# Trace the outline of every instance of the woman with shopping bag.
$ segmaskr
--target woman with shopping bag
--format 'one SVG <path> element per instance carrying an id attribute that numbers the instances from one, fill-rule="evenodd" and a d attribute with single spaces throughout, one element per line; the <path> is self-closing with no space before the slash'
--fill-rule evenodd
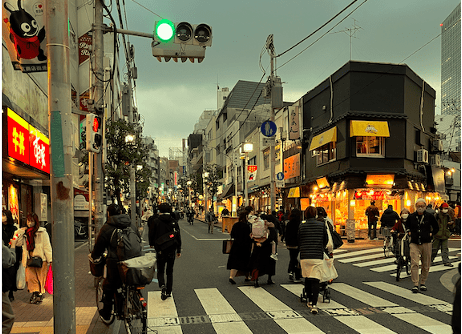
<path id="1" fill-rule="evenodd" d="M 19 229 L 15 234 L 12 241 L 12 247 L 17 246 L 22 246 L 23 253 L 21 265 L 25 267 L 25 273 L 27 286 L 30 293 L 31 293 L 30 302 L 32 304 L 42 303 L 45 291 L 45 286 L 48 270 L 48 265 L 52 263 L 52 250 L 50 240 L 45 228 L 40 227 L 37 215 L 34 213 L 30 213 L 27 217 L 27 227 Z"/>
<path id="2" fill-rule="evenodd" d="M 307 305 L 311 310 L 311 314 L 317 314 L 318 312 L 317 304 L 320 287 L 320 282 L 323 277 L 324 255 L 325 255 L 324 250 L 326 248 L 328 241 L 328 236 L 325 224 L 317 220 L 317 211 L 315 207 L 309 206 L 305 211 L 305 220 L 300 225 L 299 232 L 300 263 L 302 270 L 302 275 L 305 279 L 305 291 L 307 295 Z"/>

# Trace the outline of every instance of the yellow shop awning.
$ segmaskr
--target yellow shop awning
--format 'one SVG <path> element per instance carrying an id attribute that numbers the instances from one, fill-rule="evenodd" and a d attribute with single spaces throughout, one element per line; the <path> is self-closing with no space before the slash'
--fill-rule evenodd
<path id="1" fill-rule="evenodd" d="M 337 138 L 337 129 L 338 128 L 334 127 L 314 137 L 313 138 L 309 150 L 311 151 L 328 143 L 332 142 L 336 142 Z"/>
<path id="2" fill-rule="evenodd" d="M 390 137 L 388 125 L 388 121 L 368 121 L 350 120 L 350 137 L 361 136 L 369 136 L 386 137 Z"/>
<path id="3" fill-rule="evenodd" d="M 293 187 L 295 188 L 290 188 L 288 196 L 288 198 L 299 198 L 300 196 L 300 191 L 299 187 Z"/>

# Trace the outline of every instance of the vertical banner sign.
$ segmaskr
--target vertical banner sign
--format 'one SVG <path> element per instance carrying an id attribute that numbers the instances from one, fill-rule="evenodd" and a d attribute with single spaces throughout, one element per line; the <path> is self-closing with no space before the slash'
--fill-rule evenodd
<path id="1" fill-rule="evenodd" d="M 27 122 L 16 114 L 12 110 L 8 108 L 7 110 L 8 122 L 8 138 L 11 140 L 8 140 L 8 155 L 11 157 L 27 164 L 29 164 L 29 156 L 30 158 L 29 149 L 30 146 L 29 141 L 29 126 Z"/>
<path id="2" fill-rule="evenodd" d="M 6 45 L 13 65 L 16 70 L 20 70 L 25 73 L 34 72 L 47 72 L 47 66 L 45 22 L 45 13 L 44 9 L 45 1 L 17 0 L 3 0 L 2 9 L 2 33 L 3 41 Z"/>
<path id="3" fill-rule="evenodd" d="M 174 173 L 174 186 L 177 186 L 178 184 L 178 173 L 176 170 Z"/>
<path id="4" fill-rule="evenodd" d="M 294 105 L 289 107 L 289 136 L 288 140 L 295 140 L 300 139 L 299 112 L 299 105 L 298 107 L 299 102 L 296 102 Z"/>
<path id="5" fill-rule="evenodd" d="M 247 182 L 251 182 L 256 180 L 257 169 L 257 165 L 248 165 L 248 178 Z"/>
<path id="6" fill-rule="evenodd" d="M 47 137 L 39 131 L 30 125 L 29 126 L 29 130 L 30 152 L 30 165 L 45 172 L 49 174 L 50 173 L 49 158 L 49 141 Z"/>
<path id="7" fill-rule="evenodd" d="M 79 37 L 78 41 L 79 49 L 79 65 L 80 65 L 85 61 L 90 58 L 90 53 L 92 46 L 92 37 L 91 32 L 89 32 Z"/>
<path id="8" fill-rule="evenodd" d="M 300 176 L 300 153 L 297 154 L 292 156 L 287 158 L 288 159 L 284 159 L 284 178 L 285 180 L 299 176 Z"/>

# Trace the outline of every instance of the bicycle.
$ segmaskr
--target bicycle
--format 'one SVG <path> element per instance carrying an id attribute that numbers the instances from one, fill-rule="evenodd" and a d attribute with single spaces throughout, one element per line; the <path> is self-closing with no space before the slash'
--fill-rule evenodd
<path id="1" fill-rule="evenodd" d="M 100 317 L 101 320 L 107 325 L 112 324 L 115 319 L 122 320 L 123 319 L 127 334 L 147 334 L 147 303 L 143 297 L 141 291 L 145 287 L 126 286 L 124 283 L 121 288 L 114 295 L 114 300 L 113 311 L 108 321 Z M 96 301 L 98 312 L 103 308 L 102 298 L 103 296 L 103 285 L 104 277 L 99 277 L 95 278 L 96 282 Z"/>
<path id="2" fill-rule="evenodd" d="M 398 241 L 398 251 L 396 255 L 397 259 L 396 281 L 399 281 L 402 269 L 404 267 L 407 275 L 410 275 L 410 266 L 411 268 L 410 261 L 411 263 L 410 256 L 410 251 L 409 247 L 410 239 L 409 235 L 406 232 L 402 238 L 402 239 Z"/>
<path id="3" fill-rule="evenodd" d="M 383 246 L 384 254 L 385 258 L 388 258 L 393 252 L 393 244 L 391 236 L 391 229 L 388 227 L 382 227 L 382 235 L 385 237 Z"/>

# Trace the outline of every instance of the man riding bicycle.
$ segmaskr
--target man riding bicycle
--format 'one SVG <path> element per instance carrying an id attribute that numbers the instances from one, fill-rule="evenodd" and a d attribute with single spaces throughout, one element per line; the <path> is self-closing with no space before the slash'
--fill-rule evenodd
<path id="1" fill-rule="evenodd" d="M 97 259 L 101 258 L 106 250 L 108 251 L 106 262 L 107 272 L 106 277 L 103 283 L 103 296 L 102 300 L 104 307 L 99 311 L 101 318 L 105 321 L 109 321 L 112 312 L 113 298 L 114 294 L 118 288 L 122 286 L 122 282 L 119 274 L 117 248 L 117 236 L 113 236 L 116 229 L 123 229 L 129 227 L 134 231 L 141 240 L 141 237 L 135 224 L 131 221 L 129 216 L 121 213 L 119 206 L 115 204 L 110 204 L 107 209 L 108 218 L 106 224 L 103 225 L 99 233 L 95 243 L 94 248 L 91 254 L 92 259 Z M 140 244 L 139 254 L 135 256 L 141 256 L 141 246 Z"/>

